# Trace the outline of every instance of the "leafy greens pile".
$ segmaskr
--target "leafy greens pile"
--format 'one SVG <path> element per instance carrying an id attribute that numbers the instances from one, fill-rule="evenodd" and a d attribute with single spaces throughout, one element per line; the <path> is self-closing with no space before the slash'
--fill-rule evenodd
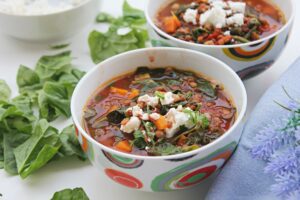
<path id="1" fill-rule="evenodd" d="M 20 66 L 17 76 L 17 81 L 20 95 L 10 100 L 11 90 L 4 80 L 0 80 L 0 168 L 13 175 L 19 174 L 23 178 L 25 178 L 48 163 L 48 162 L 61 157 L 75 155 L 84 160 L 85 156 L 81 149 L 76 137 L 74 127 L 70 126 L 66 128 L 60 133 L 56 128 L 52 127 L 49 123 L 61 116 L 70 117 L 70 98 L 77 83 L 85 73 L 73 67 L 71 63 L 72 59 L 70 50 L 56 55 L 44 56 L 39 59 L 34 70 L 22 65 Z M 38 112 L 34 112 L 37 108 Z"/>
<path id="2" fill-rule="evenodd" d="M 52 200 L 89 200 L 89 198 L 85 192 L 82 188 L 75 188 L 73 189 L 66 189 L 56 192 L 51 199 Z"/>
<path id="3" fill-rule="evenodd" d="M 91 56 L 94 63 L 98 63 L 110 57 L 126 51 L 132 50 L 145 47 L 148 40 L 148 34 L 145 28 L 146 20 L 143 11 L 137 9 L 130 6 L 126 0 L 123 5 L 123 17 L 115 18 L 107 13 L 100 13 L 97 17 L 95 22 L 102 23 L 109 23 L 110 25 L 109 30 L 105 33 L 99 32 L 95 30 L 90 33 L 88 40 Z"/>

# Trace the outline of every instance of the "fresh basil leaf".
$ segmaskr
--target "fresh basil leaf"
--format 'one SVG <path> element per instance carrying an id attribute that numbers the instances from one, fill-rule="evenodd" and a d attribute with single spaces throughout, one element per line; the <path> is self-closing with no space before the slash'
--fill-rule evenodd
<path id="1" fill-rule="evenodd" d="M 54 79 L 58 76 L 65 72 L 70 74 L 71 66 L 71 62 L 72 60 L 70 51 L 66 51 L 59 54 L 54 55 L 50 56 L 42 56 L 39 60 L 36 66 L 36 72 L 40 78 L 41 80 L 45 80 Z"/>
<path id="2" fill-rule="evenodd" d="M 123 16 L 127 18 L 127 17 L 132 18 L 145 18 L 144 12 L 142 10 L 134 8 L 125 0 L 123 4 Z"/>
<path id="3" fill-rule="evenodd" d="M 98 14 L 96 18 L 96 22 L 101 23 L 111 23 L 115 20 L 116 20 L 113 16 L 107 13 L 103 12 L 102 12 Z"/>
<path id="4" fill-rule="evenodd" d="M 61 144 L 57 130 L 49 125 L 49 124 L 46 120 L 42 119 L 36 125 L 32 135 L 30 138 L 16 148 L 14 149 L 14 153 L 16 160 L 18 172 L 22 178 L 26 178 L 26 177 L 46 164 L 53 158 L 58 151 L 61 146 Z"/>
<path id="5" fill-rule="evenodd" d="M 11 91 L 9 87 L 5 81 L 0 79 L 0 100 L 5 101 L 6 101 L 10 98 L 11 94 Z"/>
<path id="6" fill-rule="evenodd" d="M 60 140 L 62 144 L 61 149 L 60 147 L 59 152 L 64 156 L 71 156 L 76 155 L 79 159 L 84 160 L 86 159 L 86 156 L 82 150 L 82 149 L 79 142 L 78 141 L 75 134 L 75 129 L 73 125 L 66 127 L 60 134 Z"/>
<path id="7" fill-rule="evenodd" d="M 73 189 L 66 189 L 56 192 L 52 198 L 50 199 L 53 200 L 89 200 L 89 198 L 85 192 L 82 188 L 77 188 Z"/>

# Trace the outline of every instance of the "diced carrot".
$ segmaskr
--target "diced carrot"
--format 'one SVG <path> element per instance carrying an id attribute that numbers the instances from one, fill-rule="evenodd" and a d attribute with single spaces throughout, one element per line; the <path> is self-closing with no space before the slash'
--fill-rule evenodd
<path id="1" fill-rule="evenodd" d="M 166 32 L 169 33 L 174 33 L 176 30 L 180 25 L 178 27 L 178 23 L 176 19 L 172 16 L 164 18 L 163 22 L 163 26 Z"/>
<path id="2" fill-rule="evenodd" d="M 176 28 L 180 27 L 181 25 L 181 23 L 177 16 L 174 14 L 172 15 L 174 22 L 175 20 L 175 23 L 177 27 Z"/>
<path id="3" fill-rule="evenodd" d="M 119 142 L 115 145 L 115 148 L 121 151 L 127 152 L 131 152 L 132 151 L 132 147 L 128 141 L 129 140 L 123 140 Z"/>
<path id="4" fill-rule="evenodd" d="M 168 123 L 165 117 L 163 116 L 162 115 L 159 119 L 154 121 L 154 123 L 158 130 L 163 130 L 167 128 L 168 128 Z"/>
<path id="5" fill-rule="evenodd" d="M 112 93 L 116 93 L 120 95 L 124 96 L 128 94 L 128 90 L 123 89 L 114 87 L 111 87 L 110 90 Z"/>
<path id="6" fill-rule="evenodd" d="M 135 89 L 131 89 L 131 91 L 128 97 L 130 98 L 128 99 L 132 99 L 138 96 L 139 94 L 139 90 Z"/>

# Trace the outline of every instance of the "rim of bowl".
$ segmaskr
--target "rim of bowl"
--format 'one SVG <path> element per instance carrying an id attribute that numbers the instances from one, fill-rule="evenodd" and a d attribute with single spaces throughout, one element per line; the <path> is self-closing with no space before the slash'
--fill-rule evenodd
<path id="1" fill-rule="evenodd" d="M 51 16 L 55 15 L 60 14 L 74 10 L 87 4 L 92 1 L 96 1 L 94 0 L 85 0 L 85 1 L 73 7 L 63 10 L 58 11 L 56 12 L 41 14 L 26 15 L 18 14 L 11 14 L 3 12 L 0 12 L 0 14 L 6 15 L 8 16 L 25 17 L 38 17 L 47 16 Z"/>
<path id="2" fill-rule="evenodd" d="M 170 47 L 154 47 L 150 48 L 147 48 L 135 50 L 123 53 L 112 57 L 102 62 L 97 65 L 86 74 L 80 81 L 77 85 L 72 96 L 71 103 L 71 111 L 73 120 L 80 133 L 84 135 L 87 140 L 100 148 L 110 153 L 122 156 L 123 157 L 128 157 L 132 159 L 147 160 L 177 159 L 199 154 L 202 152 L 207 150 L 214 146 L 218 146 L 225 138 L 230 137 L 231 133 L 238 128 L 241 124 L 246 112 L 247 106 L 247 95 L 245 87 L 242 81 L 239 77 L 228 65 L 221 61 L 209 55 L 199 52 L 193 50 L 176 48 Z M 163 156 L 145 156 L 137 155 L 121 152 L 106 146 L 98 142 L 89 135 L 85 130 L 82 125 L 82 112 L 79 119 L 77 118 L 75 113 L 76 107 L 75 108 L 76 97 L 80 96 L 80 90 L 82 90 L 82 85 L 88 81 L 90 75 L 94 73 L 97 69 L 106 64 L 119 57 L 125 57 L 128 55 L 136 54 L 142 52 L 146 52 L 148 51 L 163 51 L 184 52 L 202 56 L 204 60 L 205 59 L 209 59 L 213 61 L 218 64 L 230 73 L 232 78 L 238 83 L 241 88 L 242 96 L 243 100 L 241 108 L 238 117 L 233 126 L 220 137 L 214 141 L 198 149 L 191 151 L 183 153 L 173 155 Z M 84 108 L 79 108 L 82 110 Z M 90 97 L 86 97 L 87 99 Z"/>
<path id="3" fill-rule="evenodd" d="M 176 38 L 170 35 L 163 31 L 157 26 L 156 25 L 153 20 L 150 16 L 150 7 L 151 3 L 154 3 L 154 1 L 149 0 L 146 6 L 145 13 L 147 22 L 149 23 L 151 27 L 161 35 L 169 39 L 170 40 L 174 41 L 183 45 L 189 45 L 192 47 L 214 48 L 220 49 L 225 48 L 235 48 L 240 47 L 249 46 L 261 43 L 274 37 L 278 35 L 288 28 L 293 22 L 295 17 L 295 12 L 296 8 L 295 4 L 295 0 L 289 0 L 291 4 L 292 10 L 291 16 L 287 22 L 287 23 L 278 30 L 272 34 L 266 37 L 264 37 L 258 40 L 246 43 L 231 45 L 210 45 L 198 44 L 185 41 Z M 164 0 L 167 1 L 169 0 Z"/>

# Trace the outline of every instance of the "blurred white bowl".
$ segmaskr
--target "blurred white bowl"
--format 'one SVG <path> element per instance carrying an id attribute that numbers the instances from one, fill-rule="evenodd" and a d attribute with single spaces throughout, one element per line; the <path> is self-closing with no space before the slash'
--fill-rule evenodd
<path id="1" fill-rule="evenodd" d="M 88 0 L 73 8 L 62 11 L 49 14 L 35 15 L 20 15 L 1 13 L 0 11 L 0 33 L 2 33 L 19 39 L 31 41 L 53 41 L 65 39 L 76 34 L 82 30 L 86 26 L 93 21 L 98 11 L 99 7 L 99 0 Z"/>

